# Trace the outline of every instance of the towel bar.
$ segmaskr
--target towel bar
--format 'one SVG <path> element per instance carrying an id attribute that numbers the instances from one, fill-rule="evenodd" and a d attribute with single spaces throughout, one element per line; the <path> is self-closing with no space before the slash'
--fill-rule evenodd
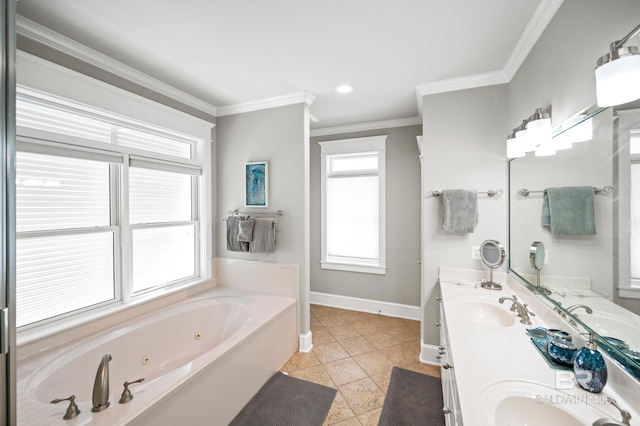
<path id="1" fill-rule="evenodd" d="M 491 189 L 485 192 L 478 192 L 478 194 L 482 194 L 487 195 L 490 197 L 499 196 L 503 195 L 503 190 L 501 189 L 495 190 Z M 427 196 L 434 197 L 439 197 L 442 193 L 442 191 L 434 190 L 427 192 Z"/>
<path id="2" fill-rule="evenodd" d="M 274 221 L 275 224 L 279 224 L 278 217 L 282 216 L 284 214 L 283 210 L 279 210 L 275 212 L 262 211 L 252 212 L 240 211 L 237 209 L 233 209 L 235 210 L 231 210 L 227 211 L 228 215 L 237 215 L 241 214 L 252 215 L 259 215 L 276 216 L 276 217 Z M 226 223 L 226 218 L 223 218 L 222 221 Z"/>
<path id="3" fill-rule="evenodd" d="M 523 188 L 517 191 L 517 193 L 522 196 L 526 197 L 533 193 L 543 193 L 546 191 L 542 190 L 538 190 L 534 191 L 526 189 L 527 188 Z M 613 187 L 609 185 L 607 185 L 602 188 L 598 188 L 594 187 L 594 193 L 610 193 L 613 191 Z"/>

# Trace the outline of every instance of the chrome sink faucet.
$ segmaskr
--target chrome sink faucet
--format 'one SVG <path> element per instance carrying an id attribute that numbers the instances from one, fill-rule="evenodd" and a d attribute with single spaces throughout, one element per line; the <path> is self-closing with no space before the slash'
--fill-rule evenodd
<path id="1" fill-rule="evenodd" d="M 109 363 L 112 359 L 111 355 L 108 353 L 103 356 L 98 368 L 95 379 L 93 388 L 92 401 L 93 405 L 92 412 L 99 412 L 104 410 L 109 407 Z"/>
<path id="2" fill-rule="evenodd" d="M 521 304 L 517 298 L 515 294 L 511 298 L 503 296 L 499 299 L 499 303 L 502 304 L 507 300 L 513 302 L 511 308 L 512 311 L 516 311 L 518 315 L 521 319 L 520 322 L 526 325 L 532 325 L 529 315 L 534 316 L 536 315 L 528 309 L 527 304 Z"/>
<path id="3" fill-rule="evenodd" d="M 631 414 L 627 410 L 621 409 L 615 399 L 609 397 L 607 400 L 619 410 L 622 417 L 622 421 L 618 421 L 613 419 L 606 418 L 602 418 L 597 420 L 593 423 L 593 426 L 630 426 Z"/>
<path id="4" fill-rule="evenodd" d="M 582 304 L 576 304 L 578 305 L 573 305 L 569 307 L 566 308 L 567 311 L 571 313 L 575 310 L 582 308 L 586 311 L 587 314 L 592 314 L 593 312 L 592 308 L 589 307 L 589 306 Z"/>

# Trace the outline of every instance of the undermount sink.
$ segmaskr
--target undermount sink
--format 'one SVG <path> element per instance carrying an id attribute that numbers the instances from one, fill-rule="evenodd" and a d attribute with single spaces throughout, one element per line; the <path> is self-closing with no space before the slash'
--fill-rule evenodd
<path id="1" fill-rule="evenodd" d="M 513 426 L 517 425 L 538 426 L 558 425 L 569 426 L 581 426 L 587 424 L 592 424 L 596 419 L 613 417 L 595 406 L 607 406 L 606 396 L 582 393 L 571 394 L 544 385 L 522 381 L 503 381 L 490 385 L 482 391 L 477 401 L 476 410 L 480 424 L 500 426 Z"/>
<path id="2" fill-rule="evenodd" d="M 503 306 L 498 305 L 497 301 L 490 301 L 478 298 L 464 298 L 457 303 L 463 313 L 464 317 L 469 319 L 474 323 L 481 325 L 492 327 L 508 327 L 514 324 L 517 318 L 515 312 L 511 312 Z"/>

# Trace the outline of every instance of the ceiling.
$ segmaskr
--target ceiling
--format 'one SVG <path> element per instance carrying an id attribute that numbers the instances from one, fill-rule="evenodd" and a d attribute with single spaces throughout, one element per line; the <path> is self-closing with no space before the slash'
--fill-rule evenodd
<path id="1" fill-rule="evenodd" d="M 437 92 L 443 87 L 463 88 L 467 85 L 495 84 L 508 82 L 560 4 L 562 0 L 321 0 L 234 0 L 188 0 L 182 1 L 128 0 L 18 0 L 18 15 L 56 32 L 210 105 L 214 115 L 224 115 L 235 106 L 308 92 L 315 98 L 309 110 L 315 119 L 313 129 L 419 117 L 416 91 Z M 341 83 L 353 86 L 354 92 L 340 95 L 334 91 Z"/>

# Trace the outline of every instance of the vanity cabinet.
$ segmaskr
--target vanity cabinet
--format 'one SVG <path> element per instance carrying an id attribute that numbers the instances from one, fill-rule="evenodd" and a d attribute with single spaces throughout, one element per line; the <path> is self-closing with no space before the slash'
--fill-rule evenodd
<path id="1" fill-rule="evenodd" d="M 453 358 L 451 352 L 446 317 L 443 304 L 441 299 L 439 299 L 439 320 L 438 324 L 440 333 L 439 359 L 441 367 L 441 377 L 443 392 L 443 411 L 445 414 L 446 425 L 463 425 L 458 395 L 455 374 Z"/>

